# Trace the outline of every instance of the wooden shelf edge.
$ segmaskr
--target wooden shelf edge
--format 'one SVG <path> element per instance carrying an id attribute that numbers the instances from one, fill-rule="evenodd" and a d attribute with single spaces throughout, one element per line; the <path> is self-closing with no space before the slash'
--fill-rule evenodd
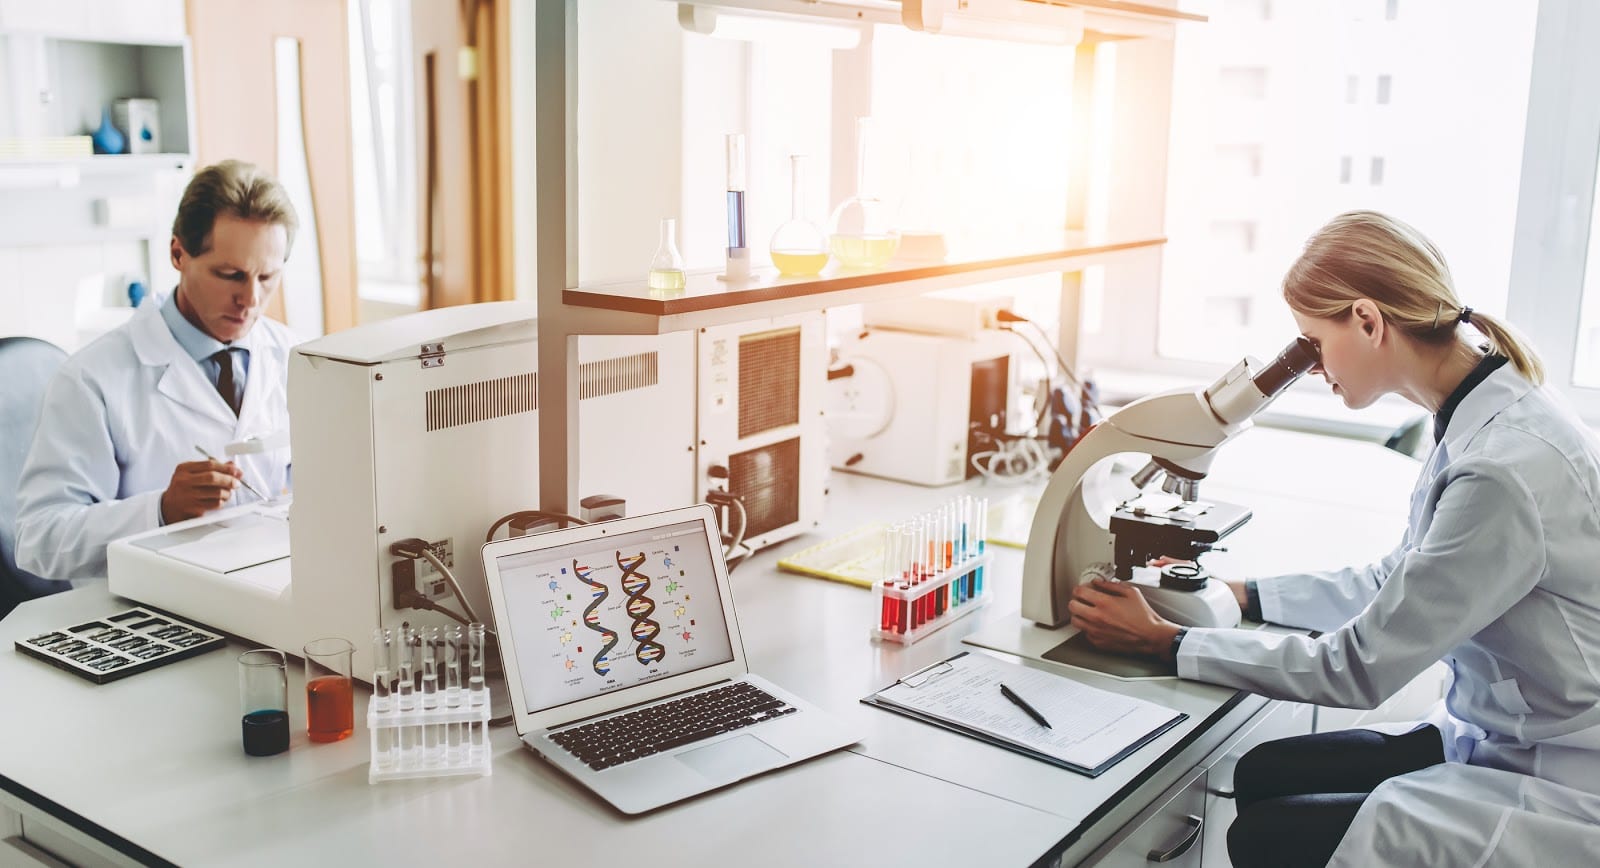
<path id="1" fill-rule="evenodd" d="M 687 295 L 679 298 L 657 299 L 600 291 L 601 287 L 580 287 L 563 290 L 562 301 L 568 306 L 662 317 L 671 317 L 744 306 L 826 296 L 867 288 L 967 275 L 980 276 L 985 272 L 1040 266 L 1039 271 L 1047 271 L 1050 263 L 1063 260 L 1087 258 L 1164 245 L 1166 237 L 1145 239 L 1031 253 L 992 259 L 853 273 L 840 273 L 808 281 L 772 281 L 748 284 L 716 294 Z"/>

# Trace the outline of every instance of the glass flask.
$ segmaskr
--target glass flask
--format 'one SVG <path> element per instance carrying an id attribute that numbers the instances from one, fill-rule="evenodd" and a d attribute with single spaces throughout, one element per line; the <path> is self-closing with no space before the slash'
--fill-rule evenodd
<path id="1" fill-rule="evenodd" d="M 675 243 L 675 218 L 663 218 L 660 224 L 660 237 L 658 247 L 652 259 L 647 279 L 650 295 L 655 298 L 674 297 L 683 293 L 686 281 L 683 259 Z"/>
<path id="2" fill-rule="evenodd" d="M 899 242 L 895 255 L 899 261 L 943 261 L 947 256 L 947 246 L 940 222 L 935 194 L 940 180 L 946 178 L 940 155 L 928 144 L 911 146 L 909 187 L 899 209 L 898 232 Z"/>
<path id="3" fill-rule="evenodd" d="M 841 266 L 854 269 L 881 269 L 893 256 L 900 240 L 893 230 L 887 207 L 867 184 L 871 131 L 871 118 L 858 118 L 857 194 L 843 201 L 834 211 L 830 220 L 829 237 L 831 253 Z"/>
<path id="4" fill-rule="evenodd" d="M 779 227 L 772 237 L 769 246 L 771 257 L 780 274 L 786 277 L 810 277 L 818 275 L 829 259 L 827 239 L 820 228 L 805 217 L 804 172 L 806 156 L 790 155 L 792 178 L 792 218 Z"/>

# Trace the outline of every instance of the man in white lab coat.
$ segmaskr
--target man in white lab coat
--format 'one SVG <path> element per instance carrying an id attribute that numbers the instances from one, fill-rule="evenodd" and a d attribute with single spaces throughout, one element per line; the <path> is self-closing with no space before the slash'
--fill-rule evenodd
<path id="1" fill-rule="evenodd" d="M 1505 323 L 1459 305 L 1439 252 L 1411 227 L 1367 211 L 1337 217 L 1314 237 L 1284 280 L 1284 294 L 1301 329 L 1320 349 L 1319 371 L 1351 408 L 1363 408 L 1385 393 L 1397 393 L 1435 413 L 1435 446 L 1414 489 L 1408 528 L 1399 546 L 1380 562 L 1363 568 L 1275 577 L 1234 586 L 1242 608 L 1263 620 L 1325 632 L 1318 637 L 1179 627 L 1156 616 L 1136 590 L 1106 582 L 1080 587 L 1071 606 L 1074 621 L 1097 646 L 1175 658 L 1180 676 L 1244 688 L 1276 698 L 1343 707 L 1374 708 L 1433 663 L 1444 660 L 1452 676 L 1447 696 L 1427 722 L 1397 727 L 1389 734 L 1366 730 L 1314 734 L 1261 745 L 1241 759 L 1234 779 L 1240 814 L 1228 837 L 1235 866 L 1274 865 L 1600 865 L 1600 443 L 1556 394 L 1539 386 L 1540 362 Z"/>
<path id="2" fill-rule="evenodd" d="M 279 285 L 298 221 L 285 191 L 277 181 L 250 164 L 230 160 L 200 170 L 186 188 L 173 227 L 170 254 L 181 280 L 168 298 L 143 304 L 128 323 L 86 346 L 63 364 L 48 388 L 38 428 L 19 482 L 16 556 L 19 567 L 47 578 L 80 582 L 106 576 L 106 546 L 112 540 L 236 504 L 284 493 L 289 485 L 287 370 L 293 340 L 287 328 L 260 315 Z M 267 448 L 229 460 L 223 460 L 227 445 L 257 437 Z"/>

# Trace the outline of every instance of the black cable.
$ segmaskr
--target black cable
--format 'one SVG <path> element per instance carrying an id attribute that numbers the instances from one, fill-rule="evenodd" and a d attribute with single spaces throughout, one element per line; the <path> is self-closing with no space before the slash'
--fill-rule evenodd
<path id="1" fill-rule="evenodd" d="M 1092 409 L 1096 415 L 1103 417 L 1103 412 L 1084 382 L 1067 362 L 1057 346 L 1050 340 L 1047 332 L 1034 321 L 1011 311 L 1000 311 L 996 317 L 1001 321 L 1007 321 L 1007 315 L 1032 327 L 1046 344 L 1050 346 L 1067 379 L 1080 395 L 1080 400 L 1086 402 L 1086 409 Z"/>
<path id="2" fill-rule="evenodd" d="M 1013 328 L 1007 330 L 1029 347 L 1041 362 L 1045 370 L 1046 384 L 1046 390 L 1042 400 L 1032 428 L 1034 436 L 1039 436 L 1043 433 L 1041 429 L 1043 425 L 1051 404 L 1050 393 L 1054 379 L 1051 372 L 1052 366 L 1049 360 L 1028 336 Z M 1004 434 L 1013 438 L 1019 435 Z"/>

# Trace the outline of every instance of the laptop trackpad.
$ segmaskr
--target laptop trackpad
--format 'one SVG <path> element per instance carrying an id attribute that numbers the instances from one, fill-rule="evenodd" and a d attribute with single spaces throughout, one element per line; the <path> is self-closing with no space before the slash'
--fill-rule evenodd
<path id="1" fill-rule="evenodd" d="M 753 735 L 746 734 L 711 745 L 677 754 L 676 758 L 708 778 L 719 781 L 737 780 L 775 767 L 788 757 L 784 754 Z"/>

